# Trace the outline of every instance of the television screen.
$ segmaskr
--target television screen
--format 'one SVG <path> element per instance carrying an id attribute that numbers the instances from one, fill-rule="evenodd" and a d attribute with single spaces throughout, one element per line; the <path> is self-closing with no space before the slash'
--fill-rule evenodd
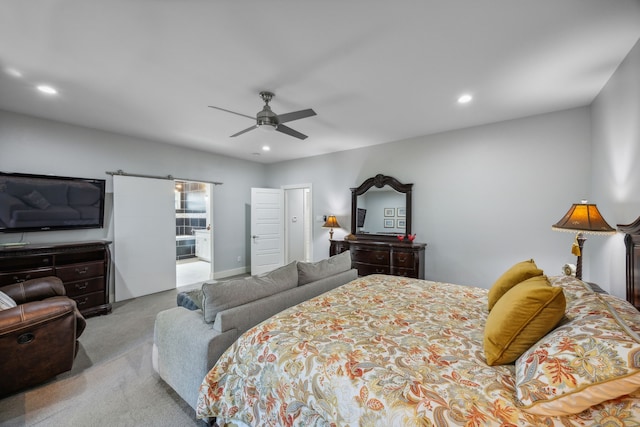
<path id="1" fill-rule="evenodd" d="M 364 227 L 364 225 L 366 214 L 366 209 L 361 208 L 357 208 L 357 227 L 360 228 Z"/>
<path id="2" fill-rule="evenodd" d="M 104 218 L 105 180 L 43 175 L 11 173 L 0 172 L 0 232 L 19 232 L 57 230 L 83 228 L 103 228 Z"/>

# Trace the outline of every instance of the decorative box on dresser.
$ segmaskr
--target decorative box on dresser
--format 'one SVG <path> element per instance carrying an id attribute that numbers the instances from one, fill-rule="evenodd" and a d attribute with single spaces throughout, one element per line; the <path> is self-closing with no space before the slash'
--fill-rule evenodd
<path id="1" fill-rule="evenodd" d="M 35 278 L 49 276 L 57 276 L 63 281 L 67 295 L 75 300 L 80 311 L 86 317 L 112 312 L 108 291 L 111 256 L 109 248 L 110 241 L 88 241 L 84 242 L 40 244 L 31 244 L 0 247 L 0 285 L 20 282 Z"/>
<path id="2" fill-rule="evenodd" d="M 352 267 L 357 269 L 359 276 L 374 274 L 385 274 L 423 279 L 425 278 L 425 250 L 426 244 L 368 240 L 331 240 L 330 247 L 330 256 L 335 255 L 350 249 L 352 262 Z"/>

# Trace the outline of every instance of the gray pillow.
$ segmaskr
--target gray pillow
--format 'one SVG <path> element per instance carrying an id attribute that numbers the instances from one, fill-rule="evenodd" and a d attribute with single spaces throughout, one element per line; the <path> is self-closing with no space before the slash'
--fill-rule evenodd
<path id="1" fill-rule="evenodd" d="M 181 306 L 193 311 L 193 310 L 197 310 L 202 309 L 202 289 L 197 289 L 189 291 L 177 293 L 177 306 Z"/>
<path id="2" fill-rule="evenodd" d="M 205 322 L 214 322 L 218 312 L 245 304 L 296 287 L 298 282 L 298 275 L 295 261 L 287 265 L 260 276 L 254 276 L 247 278 L 238 279 L 215 283 L 205 283 L 202 287 L 202 308 Z"/>
<path id="3" fill-rule="evenodd" d="M 351 267 L 351 258 L 350 251 L 346 251 L 329 258 L 315 263 L 310 263 L 300 262 L 297 264 L 298 272 L 298 286 L 303 285 L 343 272 L 349 270 Z"/>

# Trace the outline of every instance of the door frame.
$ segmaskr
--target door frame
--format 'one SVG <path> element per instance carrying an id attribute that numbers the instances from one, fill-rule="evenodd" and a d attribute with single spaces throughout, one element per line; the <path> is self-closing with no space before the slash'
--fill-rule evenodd
<path id="1" fill-rule="evenodd" d="M 207 213 L 205 227 L 207 227 L 210 256 L 210 261 L 209 259 L 210 266 L 208 276 L 204 281 L 212 280 L 215 276 L 214 255 L 214 211 L 213 213 L 214 205 L 214 190 L 216 184 L 212 182 L 195 180 L 179 179 L 173 179 L 174 185 L 178 182 L 203 184 L 205 187 L 205 203 L 207 204 L 206 213 Z M 176 282 L 177 280 L 177 274 L 176 276 Z"/>
<path id="2" fill-rule="evenodd" d="M 304 235 L 304 246 L 308 252 L 307 256 L 309 261 L 313 261 L 313 242 L 314 238 L 313 225 L 313 198 L 312 183 L 303 183 L 301 184 L 282 185 L 280 188 L 284 191 L 284 196 L 285 204 L 284 208 L 285 216 L 288 211 L 287 200 L 287 190 L 295 190 L 299 189 L 308 190 L 309 203 L 304 213 L 305 218 L 304 219 L 308 225 L 310 231 Z M 284 220 L 284 252 L 285 260 L 287 260 L 289 256 L 289 247 L 288 243 L 289 229 L 289 221 Z"/>

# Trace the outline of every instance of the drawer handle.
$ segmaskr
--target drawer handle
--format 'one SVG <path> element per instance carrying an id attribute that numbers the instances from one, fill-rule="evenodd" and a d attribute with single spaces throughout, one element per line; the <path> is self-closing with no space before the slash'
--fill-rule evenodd
<path id="1" fill-rule="evenodd" d="M 75 288 L 79 290 L 83 290 L 87 288 L 88 286 L 88 282 L 84 282 L 84 284 L 75 284 Z"/>
<path id="2" fill-rule="evenodd" d="M 383 273 L 386 271 L 383 269 L 376 269 L 376 273 Z"/>
<path id="3" fill-rule="evenodd" d="M 14 279 L 15 283 L 21 283 L 26 281 L 30 279 L 32 279 L 31 278 L 30 274 L 28 274 L 23 278 L 22 279 L 17 276 L 13 276 L 13 281 Z"/>
<path id="4" fill-rule="evenodd" d="M 398 257 L 399 262 L 405 262 L 407 259 L 407 257 Z"/>
<path id="5" fill-rule="evenodd" d="M 82 301 L 78 300 L 76 300 L 78 306 L 79 305 L 83 305 L 87 303 L 88 301 L 88 297 L 85 297 Z"/>
<path id="6" fill-rule="evenodd" d="M 376 255 L 376 259 L 379 260 L 384 260 L 385 258 L 385 256 L 383 255 Z"/>
<path id="7" fill-rule="evenodd" d="M 76 268 L 75 271 L 78 274 L 86 274 L 88 271 L 88 267 L 84 266 L 86 267 L 80 268 Z"/>

